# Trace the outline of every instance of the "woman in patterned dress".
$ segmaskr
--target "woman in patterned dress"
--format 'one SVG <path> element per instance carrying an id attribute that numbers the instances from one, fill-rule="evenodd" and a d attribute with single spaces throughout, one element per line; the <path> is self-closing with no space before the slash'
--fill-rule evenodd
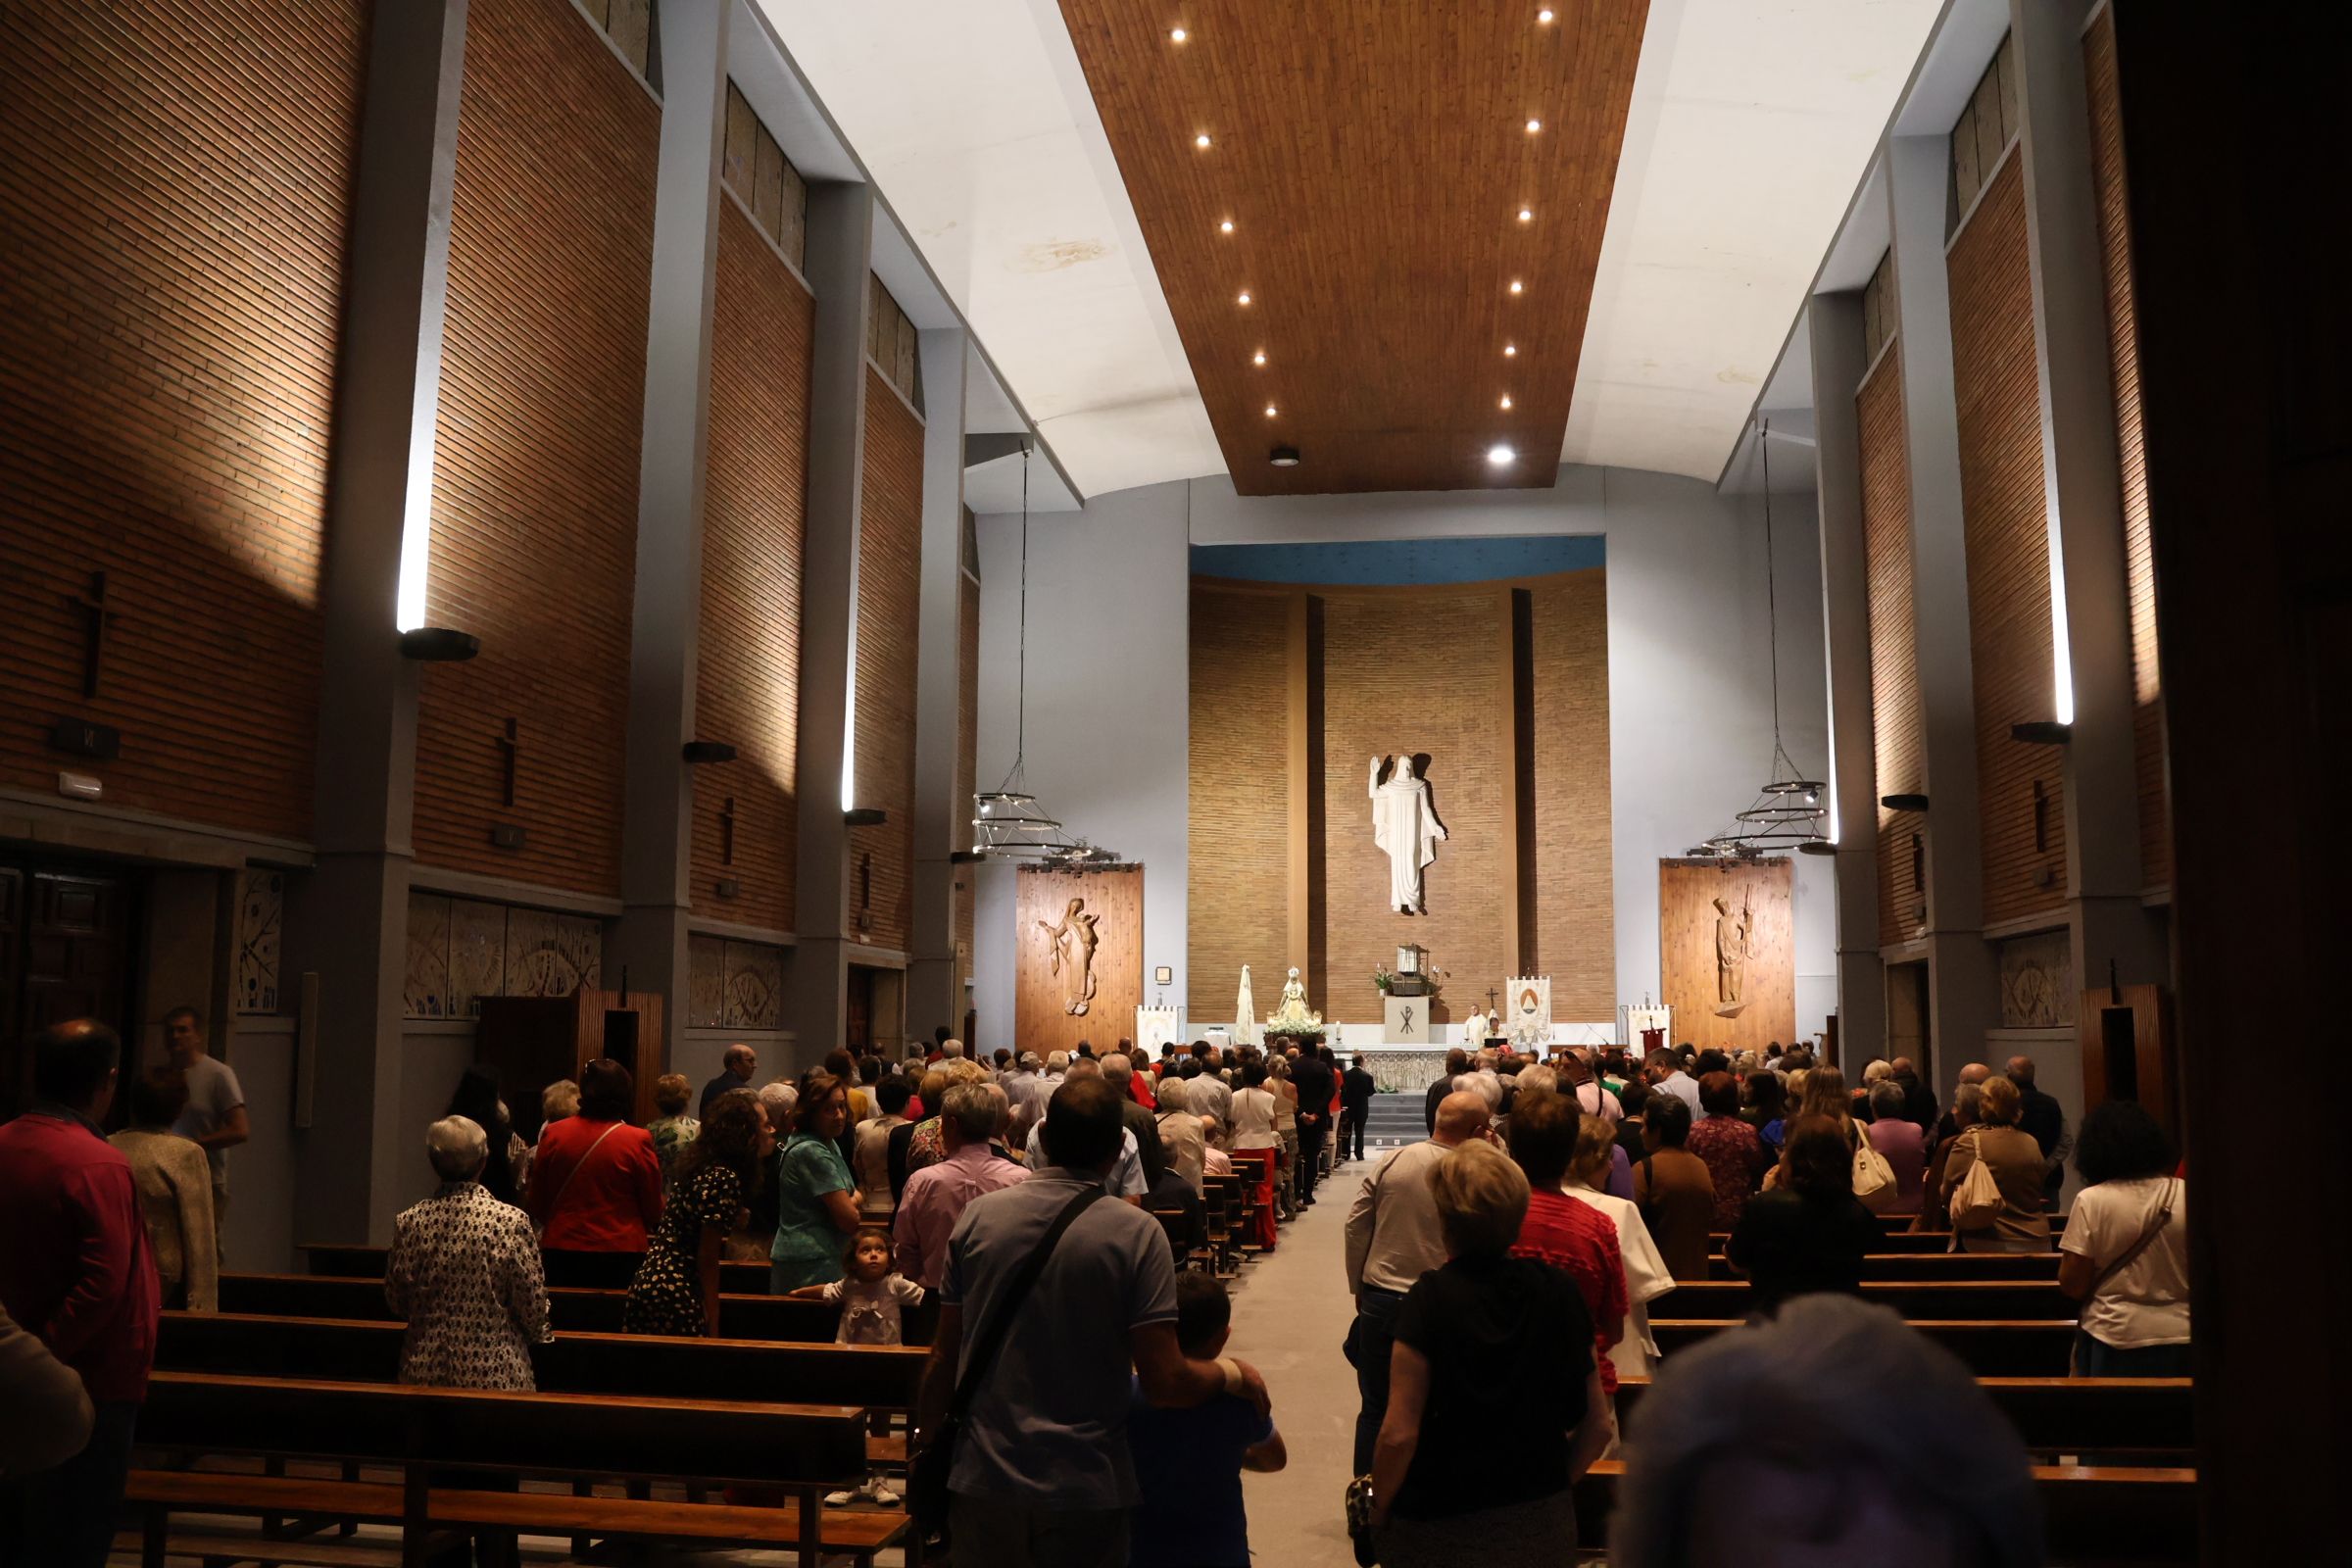
<path id="1" fill-rule="evenodd" d="M 627 1333 L 715 1338 L 719 1323 L 719 1266 L 726 1237 L 736 1227 L 773 1143 L 760 1102 L 749 1090 L 734 1090 L 715 1098 L 695 1141 L 681 1154 L 669 1199 L 624 1302 L 623 1329 Z"/>
<path id="2" fill-rule="evenodd" d="M 442 1184 L 434 1195 L 400 1213 L 386 1268 L 385 1295 L 393 1312 L 408 1322 L 401 1355 L 400 1382 L 447 1387 L 531 1393 L 535 1388 L 529 1347 L 547 1338 L 548 1307 L 540 1254 L 524 1211 L 493 1198 L 477 1179 L 490 1151 L 482 1126 L 468 1118 L 448 1116 L 428 1129 L 427 1152 Z"/>

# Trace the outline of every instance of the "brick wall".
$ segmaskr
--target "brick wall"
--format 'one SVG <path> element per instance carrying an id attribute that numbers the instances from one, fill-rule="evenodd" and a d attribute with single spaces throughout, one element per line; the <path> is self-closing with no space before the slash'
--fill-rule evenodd
<path id="1" fill-rule="evenodd" d="M 635 529 L 659 108 L 568 0 L 474 0 L 469 13 L 450 249 L 449 297 L 436 437 L 428 619 L 480 635 L 483 652 L 469 663 L 425 667 L 419 705 L 415 845 L 421 862 L 600 894 L 617 894 Z M 501 738 L 511 716 L 519 730 L 514 804 L 504 805 Z M 502 821 L 523 826 L 529 841 L 519 853 L 492 848 L 489 829 Z"/>
<path id="2" fill-rule="evenodd" d="M 2091 132 L 2091 167 L 2104 263 L 2106 310 L 2117 424 L 2134 693 L 2134 747 L 2139 837 L 2143 883 L 2153 889 L 2171 882 L 2171 834 L 2166 787 L 2162 691 L 2158 662 L 2155 587 L 2137 356 L 2136 316 L 2113 12 L 2102 8 L 2083 38 Z"/>
<path id="3" fill-rule="evenodd" d="M 864 942 L 905 952 L 911 944 L 913 775 L 921 528 L 923 425 L 869 364 L 866 370 L 866 427 L 858 551 L 855 744 L 857 806 L 883 808 L 890 817 L 882 826 L 851 830 L 849 912 L 853 931 L 862 926 Z"/>
<path id="4" fill-rule="evenodd" d="M 1517 849 L 1504 835 L 1505 804 L 1514 789 L 1507 726 L 1513 702 L 1500 641 L 1508 626 L 1508 601 L 1494 584 L 1473 584 L 1375 594 L 1332 592 L 1325 602 L 1325 931 L 1330 958 L 1325 990 L 1312 999 L 1328 1017 L 1350 1023 L 1382 1021 L 1382 1005 L 1371 980 L 1375 967 L 1393 967 L 1397 945 L 1416 941 L 1455 979 L 1439 1018 L 1461 1018 L 1491 984 L 1512 972 L 1513 928 L 1506 895 Z M 1370 757 L 1401 752 L 1430 754 L 1431 806 L 1450 836 L 1423 875 L 1427 915 L 1407 915 L 1387 908 L 1390 858 L 1374 844 L 1365 777 Z"/>
<path id="5" fill-rule="evenodd" d="M 1992 177 L 1980 204 L 1950 246 L 1948 264 L 1978 750 L 1984 920 L 1989 924 L 2059 910 L 2065 896 L 2065 829 L 2060 749 L 2023 745 L 2009 736 L 2013 722 L 2053 718 L 2052 633 L 2047 531 L 2022 161 L 2011 155 Z"/>
<path id="6" fill-rule="evenodd" d="M 1536 950 L 1524 956 L 1528 973 L 1549 973 L 1554 1020 L 1613 1018 L 1617 1003 L 1614 964 L 1612 837 L 1605 570 L 1594 568 L 1544 579 L 1530 588 L 1532 639 L 1535 883 L 1521 889 L 1522 904 L 1535 911 Z M 1482 993 L 1486 985 L 1472 973 L 1461 982 Z"/>
<path id="7" fill-rule="evenodd" d="M 1870 636 L 1870 668 L 1875 765 L 1873 811 L 1878 843 L 1878 941 L 1886 947 L 1912 939 L 1926 893 L 1916 874 L 1913 836 L 1925 831 L 1925 818 L 1917 813 L 1896 813 L 1875 803 L 1890 794 L 1924 792 L 1923 720 L 1917 665 L 1913 566 L 1906 438 L 1898 342 L 1888 348 L 1855 394 Z"/>
<path id="8" fill-rule="evenodd" d="M 1218 1018 L 1230 1010 L 1243 964 L 1250 964 L 1259 1014 L 1270 1011 L 1279 996 L 1284 970 L 1293 960 L 1288 944 L 1288 596 L 1283 593 L 1220 588 L 1196 581 L 1190 607 L 1188 858 L 1187 877 L 1189 1005 L 1195 1017 Z"/>
<path id="9" fill-rule="evenodd" d="M 786 930 L 793 928 L 797 853 L 797 722 L 809 380 L 813 302 L 809 292 L 733 201 L 721 199 L 716 269 L 697 691 L 697 733 L 737 746 L 735 763 L 695 771 L 692 906 L 716 918 Z M 736 898 L 719 899 L 714 886 L 723 878 L 739 884 Z"/>
<path id="10" fill-rule="evenodd" d="M 51 792 L 61 766 L 102 775 L 110 803 L 252 832 L 302 838 L 310 832 L 319 640 L 319 564 L 344 254 L 367 25 L 364 0 L 319 0 L 297 11 L 264 0 L 194 0 L 170 6 L 15 0 L 0 11 L 0 578 L 10 589 L 0 627 L 0 783 Z M 121 728 L 121 759 L 97 764 L 48 749 L 48 722 L 69 713 Z M 85 614 L 74 605 L 103 569 L 111 608 L 97 697 L 83 694 Z"/>

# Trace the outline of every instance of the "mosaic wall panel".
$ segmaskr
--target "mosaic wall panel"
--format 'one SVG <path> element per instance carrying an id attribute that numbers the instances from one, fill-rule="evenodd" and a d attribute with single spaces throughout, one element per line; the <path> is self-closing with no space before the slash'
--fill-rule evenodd
<path id="1" fill-rule="evenodd" d="M 2076 1001 L 2072 977 L 2071 936 L 2060 930 L 2012 939 L 1999 945 L 1999 972 L 2002 1027 L 2011 1029 L 2071 1027 L 2076 1022 Z"/>
<path id="2" fill-rule="evenodd" d="M 602 922 L 594 918 L 413 891 L 410 898 L 404 988 L 404 1015 L 413 1019 L 459 1019 L 476 1016 L 481 997 L 506 995 L 564 996 L 583 987 L 601 986 Z"/>
<path id="3" fill-rule="evenodd" d="M 234 977 L 234 1010 L 241 1014 L 271 1014 L 279 1010 L 284 881 L 283 873 L 260 868 L 246 868 L 239 876 Z"/>
<path id="4" fill-rule="evenodd" d="M 779 948 L 759 944 L 730 942 L 726 944 L 726 1011 L 724 1028 L 772 1030 L 779 1025 L 782 953 Z"/>
<path id="5" fill-rule="evenodd" d="M 719 1028 L 725 1026 L 726 971 L 726 941 L 713 936 L 694 935 L 690 937 L 690 965 L 687 1026 L 691 1028 Z"/>

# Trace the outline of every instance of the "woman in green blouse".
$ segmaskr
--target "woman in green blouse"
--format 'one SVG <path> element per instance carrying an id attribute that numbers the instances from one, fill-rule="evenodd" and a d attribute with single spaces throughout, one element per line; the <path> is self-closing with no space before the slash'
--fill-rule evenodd
<path id="1" fill-rule="evenodd" d="M 778 1222 L 771 1253 L 771 1293 L 779 1296 L 803 1286 L 828 1284 L 843 1277 L 844 1239 L 859 1225 L 855 1180 L 837 1146 L 848 1117 L 847 1084 L 822 1071 L 809 1074 L 802 1084 L 791 1133 L 777 1149 Z"/>

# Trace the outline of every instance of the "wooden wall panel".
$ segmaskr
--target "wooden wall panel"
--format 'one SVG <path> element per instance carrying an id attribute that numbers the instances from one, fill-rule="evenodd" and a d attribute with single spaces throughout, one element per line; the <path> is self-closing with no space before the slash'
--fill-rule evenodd
<path id="1" fill-rule="evenodd" d="M 1676 859 L 1660 860 L 1661 997 L 1673 1011 L 1673 1039 L 1705 1048 L 1761 1050 L 1772 1041 L 1788 1042 L 1795 1038 L 1791 863 L 1784 858 L 1740 864 Z M 1718 898 L 1734 915 L 1752 910 L 1738 1016 L 1728 1019 L 1719 1016 Z"/>
<path id="2" fill-rule="evenodd" d="M 1102 1054 L 1134 1032 L 1134 1011 L 1143 1002 L 1144 866 L 1081 872 L 1024 866 L 1016 873 L 1015 1021 L 1019 1049 L 1044 1054 L 1089 1042 Z M 1057 976 L 1052 969 L 1054 942 L 1041 927 L 1062 925 L 1071 900 L 1083 900 L 1083 912 L 1094 915 L 1098 944 L 1092 963 L 1097 992 L 1082 1015 L 1067 1011 L 1072 987 L 1068 970 Z"/>
<path id="3" fill-rule="evenodd" d="M 2102 8 L 2083 37 L 2091 134 L 2091 169 L 2104 264 L 2106 309 L 2117 425 L 2134 694 L 2134 749 L 2142 879 L 2149 888 L 2169 887 L 2171 880 L 2171 831 L 2165 772 L 2163 709 L 2156 623 L 2155 586 L 2138 368 L 2138 342 L 2125 156 L 2112 10 Z"/>
<path id="4" fill-rule="evenodd" d="M 1329 1020 L 1379 1024 L 1384 1010 L 1371 977 L 1377 966 L 1393 966 L 1397 945 L 1417 941 L 1452 978 L 1433 1017 L 1441 1022 L 1466 1015 L 1471 1002 L 1514 972 L 1516 927 L 1508 897 L 1517 846 L 1507 838 L 1507 805 L 1514 789 L 1509 666 L 1502 654 L 1508 625 L 1507 600 L 1494 583 L 1389 590 L 1324 590 L 1324 680 L 1325 925 L 1329 970 L 1309 999 Z M 1390 860 L 1373 840 L 1366 775 L 1370 758 L 1427 753 L 1432 806 L 1450 836 L 1423 875 L 1427 914 L 1411 916 L 1386 907 Z"/>
<path id="5" fill-rule="evenodd" d="M 424 667 L 419 695 L 415 841 L 420 862 L 603 895 L 617 894 L 648 292 L 660 108 L 569 0 L 476 0 L 469 12 L 451 228 L 447 318 L 436 433 L 428 620 L 481 637 L 476 661 Z M 505 805 L 502 739 L 510 716 L 518 722 L 514 804 Z M 489 830 L 499 821 L 522 825 L 529 839 L 518 853 L 492 848 Z"/>
<path id="6" fill-rule="evenodd" d="M 1536 815 L 1521 831 L 1534 837 L 1536 879 L 1520 895 L 1535 914 L 1536 950 L 1523 956 L 1525 973 L 1549 973 L 1554 1021 L 1596 1020 L 1614 1018 L 1617 1002 L 1614 950 L 1606 584 L 1604 567 L 1544 578 L 1531 587 L 1533 706 L 1532 767 Z M 1479 1005 L 1487 983 L 1470 986 Z"/>
<path id="7" fill-rule="evenodd" d="M 2013 152 L 1992 178 L 1972 217 L 1951 242 L 1948 263 L 1977 736 L 1984 922 L 1994 924 L 2060 910 L 2065 895 L 2065 822 L 2061 750 L 2014 741 L 2011 724 L 2054 717 L 2051 608 L 2047 524 L 2022 162 Z"/>
<path id="8" fill-rule="evenodd" d="M 696 708 L 696 734 L 737 746 L 734 763 L 695 769 L 692 904 L 698 914 L 772 929 L 793 929 L 797 859 L 797 725 L 809 382 L 813 302 L 809 292 L 733 201 L 721 199 L 715 286 Z M 721 899 L 715 889 L 722 878 L 738 885 L 735 897 Z"/>
<path id="9" fill-rule="evenodd" d="M 1875 762 L 1874 798 L 1924 791 L 1924 723 L 1917 665 L 1909 483 L 1899 340 L 1888 348 L 1855 394 L 1870 633 L 1870 664 Z M 1926 828 L 1923 815 L 1896 812 L 1874 804 L 1878 850 L 1878 934 L 1882 947 L 1911 940 L 1924 910 L 1925 891 L 1919 880 L 1913 839 Z"/>
<path id="10" fill-rule="evenodd" d="M 171 6 L 25 0 L 0 8 L 0 579 L 10 590 L 0 624 L 0 783 L 50 793 L 61 765 L 101 775 L 111 805 L 297 840 L 310 835 L 320 632 L 319 578 L 338 330 L 368 14 L 366 0 L 323 0 L 296 9 L 263 0 L 190 0 Z M 102 764 L 48 749 L 49 721 L 69 713 L 122 729 L 122 757 Z M 97 696 L 84 696 L 86 612 L 75 604 L 106 571 L 110 611 Z"/>
<path id="11" fill-rule="evenodd" d="M 881 808 L 890 814 L 884 825 L 852 829 L 849 906 L 852 923 L 871 945 L 904 952 L 911 946 L 915 696 L 919 620 L 923 425 L 869 363 L 866 374 L 866 439 L 858 547 L 856 699 L 856 805 Z"/>
<path id="12" fill-rule="evenodd" d="M 1284 971 L 1294 960 L 1305 967 L 1306 955 L 1291 956 L 1288 927 L 1290 811 L 1287 794 L 1288 719 L 1288 599 L 1285 592 L 1222 587 L 1195 580 L 1190 599 L 1187 1004 L 1194 1018 L 1218 1019 L 1231 1012 L 1243 965 L 1250 965 L 1261 1015 L 1272 1008 Z"/>

